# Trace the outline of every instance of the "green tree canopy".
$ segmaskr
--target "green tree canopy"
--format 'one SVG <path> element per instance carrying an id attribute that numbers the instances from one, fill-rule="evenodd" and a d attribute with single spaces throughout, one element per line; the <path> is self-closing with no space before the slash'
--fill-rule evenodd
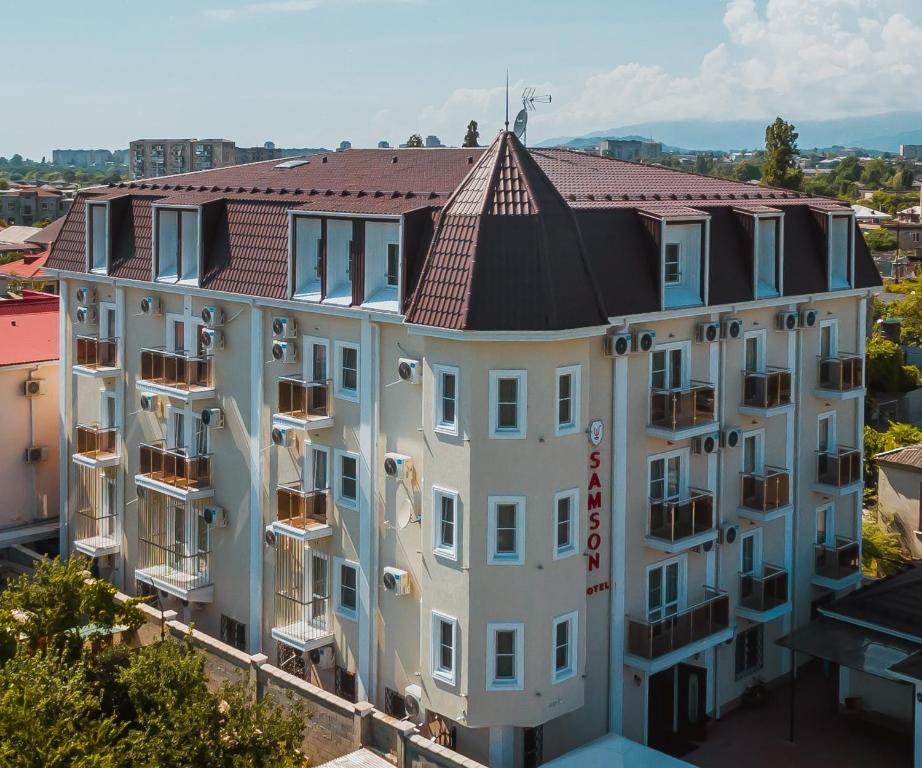
<path id="1" fill-rule="evenodd" d="M 905 392 L 919 387 L 919 370 L 914 366 L 906 365 L 902 349 L 899 345 L 876 334 L 868 340 L 866 350 L 866 387 L 872 392 Z"/>
<path id="2" fill-rule="evenodd" d="M 896 249 L 897 245 L 897 241 L 895 235 L 889 230 L 882 227 L 872 230 L 864 231 L 864 238 L 869 248 L 873 251 L 892 251 Z"/>
<path id="3" fill-rule="evenodd" d="M 479 134 L 477 121 L 471 120 L 468 125 L 462 144 L 463 147 L 478 147 Z"/>
<path id="4" fill-rule="evenodd" d="M 779 116 L 774 122 L 766 128 L 765 142 L 766 146 L 766 157 L 762 174 L 762 182 L 766 185 L 794 189 L 799 189 L 802 179 L 802 174 L 795 166 L 794 159 L 798 151 L 796 143 L 799 135 L 792 124 L 786 122 Z"/>
<path id="5" fill-rule="evenodd" d="M 408 139 L 405 146 L 410 147 L 419 148 L 424 146 L 423 140 L 420 134 L 412 134 Z"/>

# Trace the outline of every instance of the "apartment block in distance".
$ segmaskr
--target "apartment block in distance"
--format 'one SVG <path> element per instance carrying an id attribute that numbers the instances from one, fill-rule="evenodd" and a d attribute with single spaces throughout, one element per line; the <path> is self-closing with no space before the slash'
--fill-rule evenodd
<path id="1" fill-rule="evenodd" d="M 142 139 L 129 142 L 129 175 L 134 179 L 163 176 L 224 167 L 235 164 L 235 142 L 222 139 Z"/>
<path id="2" fill-rule="evenodd" d="M 611 731 L 665 750 L 704 737 L 708 716 L 733 706 L 756 675 L 769 681 L 788 671 L 788 655 L 774 641 L 810 619 L 813 606 L 852 590 L 861 578 L 863 358 L 868 301 L 881 282 L 848 204 L 565 150 L 527 150 L 505 131 L 486 149 L 352 150 L 82 190 L 46 263 L 61 279 L 62 391 L 62 547 L 94 557 L 101 572 L 130 594 L 152 594 L 188 622 L 346 698 L 368 700 L 395 717 L 407 717 L 456 750 L 495 766 L 533 766 Z"/>

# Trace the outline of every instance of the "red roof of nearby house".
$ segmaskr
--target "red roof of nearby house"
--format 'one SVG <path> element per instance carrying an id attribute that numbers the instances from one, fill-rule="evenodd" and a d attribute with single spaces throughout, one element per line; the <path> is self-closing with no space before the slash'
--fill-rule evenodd
<path id="1" fill-rule="evenodd" d="M 0 366 L 18 365 L 53 360 L 59 358 L 59 327 L 58 322 L 59 298 L 55 295 L 32 291 L 24 291 L 21 298 L 0 301 Z"/>
<path id="2" fill-rule="evenodd" d="M 0 275 L 4 275 L 24 279 L 45 279 L 50 277 L 49 273 L 43 269 L 44 265 L 48 258 L 51 250 L 46 250 L 39 253 L 31 254 L 27 255 L 23 258 L 0 266 Z"/>

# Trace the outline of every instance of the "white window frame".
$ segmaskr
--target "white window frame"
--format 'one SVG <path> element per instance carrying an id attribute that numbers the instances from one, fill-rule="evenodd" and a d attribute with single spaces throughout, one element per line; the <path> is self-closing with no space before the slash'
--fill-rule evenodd
<path id="1" fill-rule="evenodd" d="M 116 390 L 105 388 L 100 390 L 100 413 L 99 424 L 102 429 L 116 428 L 118 423 L 110 423 L 108 403 L 112 402 L 114 406 L 113 410 L 116 415 L 116 422 L 118 411 L 118 396 Z"/>
<path id="2" fill-rule="evenodd" d="M 658 352 L 665 353 L 667 362 L 666 375 L 667 390 L 672 370 L 670 353 L 676 350 L 681 350 L 681 379 L 680 388 L 688 388 L 691 384 L 691 340 L 679 341 L 655 345 L 649 356 L 649 371 L 648 378 L 649 388 L 652 392 L 653 386 L 654 364 L 654 354 Z"/>
<path id="3" fill-rule="evenodd" d="M 316 381 L 316 373 L 314 370 L 313 350 L 314 346 L 320 346 L 325 349 L 327 372 L 326 379 L 329 380 L 333 374 L 331 371 L 330 344 L 328 339 L 322 337 L 310 336 L 305 336 L 303 339 L 303 347 L 302 351 L 303 363 L 303 374 L 305 382 L 311 382 Z"/>
<path id="4" fill-rule="evenodd" d="M 650 495 L 652 476 L 652 466 L 655 461 L 664 461 L 664 491 L 668 490 L 668 466 L 670 459 L 679 458 L 678 496 L 675 498 L 682 499 L 688 498 L 689 492 L 690 462 L 690 449 L 686 447 L 667 452 L 650 455 L 647 460 L 647 476 L 646 491 L 648 499 L 653 497 Z M 673 499 L 668 494 L 664 493 L 663 500 Z"/>
<path id="5" fill-rule="evenodd" d="M 335 343 L 335 355 L 334 396 L 341 399 L 353 402 L 359 402 L 361 385 L 360 378 L 361 372 L 360 345 L 357 343 L 337 340 Z M 344 349 L 353 349 L 356 353 L 356 388 L 352 390 L 342 388 L 343 354 Z"/>
<path id="6" fill-rule="evenodd" d="M 339 616 L 354 621 L 358 621 L 358 616 L 360 597 L 360 582 L 361 569 L 359 563 L 343 558 L 338 557 L 333 558 L 334 564 L 334 572 L 333 576 L 334 590 L 334 605 L 335 613 Z M 342 576 L 341 571 L 343 567 L 352 569 L 355 573 L 356 577 L 355 588 L 356 600 L 355 598 L 356 605 L 354 609 L 344 606 L 341 599 L 342 595 Z"/>
<path id="7" fill-rule="evenodd" d="M 153 204 L 152 209 L 152 277 L 154 282 L 199 287 L 203 270 L 203 227 L 202 222 L 203 214 L 201 206 L 185 206 L 161 205 Z M 161 276 L 159 255 L 160 215 L 164 211 L 175 213 L 177 217 L 177 247 L 176 274 Z M 196 266 L 194 278 L 183 277 L 186 272 L 183 259 L 182 228 L 183 213 L 196 213 L 196 251 L 195 258 Z"/>
<path id="8" fill-rule="evenodd" d="M 526 626 L 521 622 L 488 622 L 487 627 L 487 640 L 486 690 L 491 691 L 519 691 L 524 690 L 525 640 L 524 635 Z M 496 633 L 502 631 L 515 631 L 515 678 L 511 680 L 497 680 L 495 676 L 496 646 Z"/>
<path id="9" fill-rule="evenodd" d="M 552 684 L 558 684 L 576 676 L 578 668 L 578 622 L 579 616 L 578 611 L 574 611 L 555 617 L 552 623 L 551 644 L 551 676 Z M 568 647 L 568 666 L 561 670 L 557 670 L 557 629 L 559 625 L 565 623 L 569 624 Z"/>
<path id="10" fill-rule="evenodd" d="M 555 414 L 554 418 L 556 435 L 561 436 L 576 434 L 580 431 L 581 419 L 581 365 L 572 365 L 557 368 L 555 372 Z M 570 395 L 571 417 L 569 422 L 561 423 L 559 419 L 560 393 L 560 378 L 568 374 L 571 378 L 571 391 Z"/>
<path id="11" fill-rule="evenodd" d="M 745 465 L 745 448 L 747 440 L 755 440 L 755 465 L 751 473 L 759 475 L 764 474 L 765 468 L 765 430 L 760 428 L 743 432 L 740 447 L 740 466 L 743 473 L 747 472 Z"/>
<path id="12" fill-rule="evenodd" d="M 552 521 L 552 551 L 554 560 L 558 560 L 573 556 L 578 553 L 580 507 L 579 502 L 579 488 L 573 488 L 557 492 L 553 498 Z M 558 509 L 559 501 L 564 498 L 570 498 L 570 543 L 564 547 L 560 547 L 557 540 L 558 524 Z"/>
<path id="13" fill-rule="evenodd" d="M 289 275 L 290 297 L 298 299 L 308 298 L 319 300 L 321 287 L 321 272 L 322 266 L 318 246 L 323 247 L 323 223 L 321 217 L 311 216 L 300 216 L 289 212 Z M 311 263 L 303 265 L 298 265 L 297 223 L 303 219 L 313 220 L 317 222 L 320 232 L 320 237 L 314 241 L 314 252 L 307 260 Z M 300 285 L 296 283 L 298 270 L 298 266 L 310 267 L 314 273 L 310 280 L 302 280 Z"/>
<path id="14" fill-rule="evenodd" d="M 325 490 L 328 494 L 330 491 L 330 477 L 331 473 L 330 458 L 331 451 L 328 447 L 306 442 L 302 457 L 302 476 L 304 479 L 302 485 L 305 491 L 320 491 Z M 313 457 L 315 453 L 323 453 L 326 457 L 326 469 L 324 481 L 326 487 L 322 488 L 315 488 L 314 477 Z"/>
<path id="15" fill-rule="evenodd" d="M 431 625 L 430 662 L 431 673 L 433 678 L 452 686 L 456 685 L 458 674 L 459 655 L 458 640 L 458 619 L 433 609 Z M 450 624 L 452 628 L 452 666 L 451 670 L 441 667 L 441 627 L 443 623 Z"/>
<path id="16" fill-rule="evenodd" d="M 817 430 L 816 451 L 824 450 L 828 452 L 834 451 L 838 445 L 837 440 L 837 415 L 836 411 L 827 411 L 817 415 Z M 829 425 L 828 435 L 829 441 L 829 445 L 824 449 L 821 448 L 820 443 L 821 430 L 819 425 L 824 421 L 828 421 Z"/>
<path id="17" fill-rule="evenodd" d="M 682 271 L 683 261 L 683 248 L 681 242 L 666 242 L 663 246 L 663 280 L 664 286 L 678 286 L 682 285 L 683 269 Z M 677 257 L 675 261 L 676 269 L 676 274 L 675 279 L 667 279 L 667 267 L 671 261 L 668 258 L 670 247 L 674 247 Z"/>
<path id="18" fill-rule="evenodd" d="M 457 561 L 459 557 L 459 538 L 461 531 L 460 499 L 458 492 L 433 485 L 432 491 L 433 505 L 432 521 L 433 535 L 433 551 L 435 555 L 453 561 Z M 453 516 L 453 543 L 450 547 L 444 543 L 441 536 L 442 526 L 442 498 L 446 498 L 452 500 Z"/>
<path id="19" fill-rule="evenodd" d="M 520 369 L 514 370 L 490 370 L 489 375 L 489 437 L 495 439 L 525 439 L 527 432 L 527 371 Z M 499 391 L 499 383 L 501 379 L 518 379 L 516 408 L 517 420 L 517 428 L 513 429 L 504 428 L 500 429 L 498 425 Z"/>
<path id="20" fill-rule="evenodd" d="M 783 214 L 758 215 L 753 216 L 753 243 L 754 265 L 753 273 L 754 277 L 754 295 L 756 299 L 772 298 L 780 295 L 782 280 L 783 256 Z M 762 282 L 762 264 L 765 254 L 761 253 L 760 233 L 761 225 L 766 222 L 773 222 L 775 230 L 775 250 L 770 256 L 774 263 L 773 267 L 774 285 L 770 285 Z"/>
<path id="21" fill-rule="evenodd" d="M 522 496 L 488 496 L 487 564 L 498 565 L 520 565 L 524 563 L 525 554 L 524 550 L 525 542 L 524 530 L 526 517 L 526 498 Z M 515 504 L 517 509 L 516 518 L 516 551 L 513 555 L 505 554 L 496 553 L 497 537 L 497 507 L 502 504 Z"/>
<path id="22" fill-rule="evenodd" d="M 756 576 L 761 576 L 763 560 L 763 543 L 762 528 L 756 527 L 743 534 L 740 538 L 739 569 L 741 574 Z M 751 571 L 744 571 L 744 553 L 745 541 L 753 540 L 753 567 Z"/>
<path id="23" fill-rule="evenodd" d="M 111 263 L 111 249 L 110 226 L 111 210 L 108 202 L 94 202 L 90 199 L 86 205 L 85 239 L 87 272 L 98 274 L 108 274 Z M 92 210 L 97 207 L 105 210 L 105 224 L 103 236 L 105 240 L 105 262 L 102 268 L 95 266 L 93 255 L 93 240 L 95 233 Z"/>
<path id="24" fill-rule="evenodd" d="M 113 314 L 114 325 L 118 324 L 116 304 L 113 302 L 99 302 L 99 338 L 104 339 L 113 338 L 117 337 L 116 328 L 109 325 L 111 325 L 108 321 L 110 310 Z"/>
<path id="25" fill-rule="evenodd" d="M 835 359 L 838 355 L 839 344 L 838 343 L 838 323 L 837 319 L 829 319 L 825 320 L 821 320 L 819 326 L 819 331 L 817 339 L 818 349 L 818 359 Z M 823 343 L 823 330 L 829 327 L 830 345 L 829 358 L 824 358 Z"/>
<path id="26" fill-rule="evenodd" d="M 662 570 L 665 574 L 665 569 L 672 564 L 677 564 L 677 602 L 676 613 L 683 611 L 687 606 L 687 554 L 683 553 L 679 556 L 662 560 L 650 564 L 645 568 L 644 591 L 645 617 L 651 614 L 649 580 L 650 572 L 654 570 Z"/>
<path id="27" fill-rule="evenodd" d="M 767 345 L 767 330 L 765 329 L 746 331 L 744 334 L 744 343 L 742 349 L 742 369 L 747 372 L 752 373 L 765 373 L 767 369 L 766 353 Z M 747 366 L 747 344 L 752 339 L 756 339 L 756 369 L 753 371 L 748 371 Z"/>
<path id="28" fill-rule="evenodd" d="M 436 364 L 431 367 L 435 381 L 434 392 L 434 432 L 455 436 L 459 436 L 459 427 L 460 373 L 460 368 L 453 366 Z M 443 412 L 442 408 L 444 380 L 445 375 L 454 376 L 455 384 L 454 404 L 455 406 L 454 421 L 450 422 L 443 419 Z"/>
<path id="29" fill-rule="evenodd" d="M 855 221 L 853 214 L 839 215 L 829 212 L 827 223 L 827 287 L 829 291 L 842 290 L 850 290 L 854 285 Z M 846 220 L 846 230 L 848 239 L 845 265 L 846 285 L 833 285 L 834 271 L 833 267 L 832 236 L 833 222 L 836 218 Z"/>
<path id="30" fill-rule="evenodd" d="M 351 510 L 357 510 L 361 494 L 361 470 L 360 453 L 336 449 L 334 452 L 334 457 L 335 465 L 333 473 L 335 480 L 334 497 L 337 506 Z M 342 496 L 342 459 L 351 458 L 355 460 L 356 464 L 356 495 L 355 500 Z"/>
<path id="31" fill-rule="evenodd" d="M 818 506 L 815 511 L 814 528 L 814 541 L 815 545 L 820 545 L 818 540 L 820 529 L 819 523 L 821 514 L 825 514 L 825 538 L 823 544 L 825 546 L 831 546 L 834 544 L 836 535 L 836 509 L 834 503 L 830 502 Z"/>

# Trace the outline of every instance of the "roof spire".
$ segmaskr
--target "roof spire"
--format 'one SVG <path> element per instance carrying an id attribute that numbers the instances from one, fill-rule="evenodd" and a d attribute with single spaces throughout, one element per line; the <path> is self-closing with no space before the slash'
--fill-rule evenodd
<path id="1" fill-rule="evenodd" d="M 505 131 L 509 131 L 509 82 L 508 67 L 506 73 L 505 103 Z"/>

